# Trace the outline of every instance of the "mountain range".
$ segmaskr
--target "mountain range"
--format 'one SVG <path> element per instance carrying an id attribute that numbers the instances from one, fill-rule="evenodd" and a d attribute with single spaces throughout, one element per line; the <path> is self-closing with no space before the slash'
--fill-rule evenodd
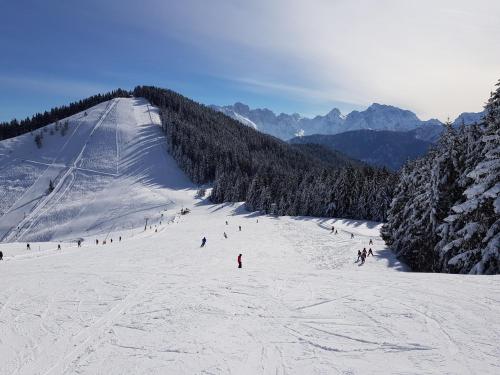
<path id="1" fill-rule="evenodd" d="M 303 117 L 297 113 L 289 114 L 282 113 L 278 115 L 266 108 L 251 109 L 248 105 L 238 102 L 233 105 L 223 106 L 212 105 L 211 108 L 222 112 L 248 126 L 281 139 L 286 140 L 299 136 L 318 134 L 325 134 L 329 135 L 343 133 L 349 131 L 366 129 L 378 131 L 412 131 L 416 139 L 435 142 L 442 130 L 443 123 L 439 119 L 420 120 L 414 112 L 389 105 L 374 103 L 363 111 L 353 111 L 343 117 L 339 109 L 335 108 L 323 116 L 319 115 L 312 118 Z M 463 113 L 452 123 L 455 125 L 468 124 L 480 121 L 483 113 Z"/>

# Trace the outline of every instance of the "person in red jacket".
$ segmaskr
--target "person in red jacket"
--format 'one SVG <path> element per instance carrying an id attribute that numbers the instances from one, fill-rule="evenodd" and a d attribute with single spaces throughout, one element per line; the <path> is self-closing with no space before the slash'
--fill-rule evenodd
<path id="1" fill-rule="evenodd" d="M 238 264 L 238 268 L 242 268 L 242 254 L 239 254 L 237 260 Z"/>

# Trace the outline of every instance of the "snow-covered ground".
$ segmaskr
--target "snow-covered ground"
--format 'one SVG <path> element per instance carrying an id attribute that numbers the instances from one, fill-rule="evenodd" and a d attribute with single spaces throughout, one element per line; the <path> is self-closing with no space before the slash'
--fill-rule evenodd
<path id="1" fill-rule="evenodd" d="M 241 204 L 215 205 L 194 197 L 196 191 L 164 150 L 156 111 L 140 99 L 121 99 L 95 107 L 86 118 L 75 116 L 67 136 L 54 135 L 53 141 L 67 140 L 70 152 L 49 149 L 50 134 L 41 150 L 36 149 L 30 134 L 0 144 L 1 223 L 6 241 L 0 245 L 5 257 L 0 263 L 0 374 L 457 374 L 499 374 L 500 347 L 500 277 L 409 273 L 393 256 L 378 236 L 378 223 L 301 217 L 272 217 L 246 212 Z M 369 257 L 364 265 L 355 262 L 357 249 L 368 248 L 372 238 L 375 257 Z M 56 189 L 48 196 L 45 191 L 51 176 L 56 176 Z M 243 253 L 243 269 L 237 269 L 236 257 Z M 53 242 L 30 242 L 31 250 L 26 250 L 26 240 L 48 240 Z M 192 209 L 188 215 L 179 215 L 182 206 Z M 81 249 L 74 242 L 75 238 L 84 238 Z M 206 247 L 199 247 L 203 235 L 208 239 Z M 332 223 L 339 234 L 329 233 Z M 151 225 L 144 229 L 145 216 Z"/>
<path id="2" fill-rule="evenodd" d="M 164 137 L 158 125 L 159 117 L 157 110 L 142 99 L 122 98 L 100 104 L 87 111 L 68 118 L 69 131 L 64 137 L 54 130 L 54 124 L 45 127 L 42 149 L 38 149 L 33 137 L 44 130 L 0 142 L 0 241 L 22 241 L 75 240 L 82 237 L 106 234 L 114 230 L 134 228 L 144 223 L 146 218 L 161 210 L 173 209 L 191 199 L 185 191 L 194 187 L 179 170 L 165 149 Z M 50 179 L 54 182 L 55 188 L 49 195 L 48 191 Z"/>

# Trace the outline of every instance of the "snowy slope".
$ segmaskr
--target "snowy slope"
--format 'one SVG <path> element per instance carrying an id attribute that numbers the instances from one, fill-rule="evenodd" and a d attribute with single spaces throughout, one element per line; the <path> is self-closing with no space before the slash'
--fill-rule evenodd
<path id="1" fill-rule="evenodd" d="M 2 244 L 5 258 L 0 264 L 0 374 L 190 374 L 199 373 L 222 374 L 498 374 L 500 293 L 500 277 L 473 277 L 458 275 L 407 273 L 377 236 L 379 226 L 373 223 L 321 219 L 259 216 L 245 211 L 237 205 L 210 205 L 193 201 L 191 214 L 175 216 L 175 221 L 159 225 L 160 216 L 153 217 L 153 229 L 114 233 L 115 242 L 102 246 L 87 240 L 81 249 L 63 242 L 62 252 L 55 250 L 56 243 L 32 244 L 32 252 L 24 251 L 24 244 Z M 355 250 L 367 246 L 370 238 L 374 239 L 375 256 L 361 266 L 355 262 Z M 243 269 L 236 269 L 237 253 L 243 253 Z M 208 238 L 207 247 L 199 248 L 202 235 Z M 340 234 L 329 233 L 332 222 Z M 116 240 L 118 234 L 124 236 L 120 244 Z"/>
<path id="2" fill-rule="evenodd" d="M 72 239 L 123 228 L 132 228 L 143 224 L 146 217 L 161 210 L 182 206 L 185 194 L 178 195 L 179 190 L 192 187 L 191 183 L 178 169 L 175 163 L 165 150 L 165 142 L 159 126 L 158 111 L 141 99 L 125 99 L 121 98 L 100 104 L 87 111 L 87 117 L 82 113 L 69 117 L 69 133 L 62 137 L 59 133 L 49 134 L 54 125 L 47 125 L 42 148 L 38 149 L 34 141 L 34 135 L 28 134 L 0 142 L 1 165 L 0 171 L 0 238 L 4 241 L 44 241 L 54 239 Z M 54 181 L 55 189 L 49 194 L 48 189 L 50 180 Z"/>
<path id="3" fill-rule="evenodd" d="M 315 374 L 497 374 L 500 351 L 500 277 L 408 273 L 379 238 L 379 223 L 302 217 L 275 217 L 246 212 L 241 205 L 213 205 L 195 198 L 195 189 L 165 151 L 157 111 L 140 98 L 112 100 L 71 118 L 67 136 L 45 134 L 42 150 L 37 148 L 30 134 L 0 143 L 1 230 L 6 242 L 0 243 L 4 258 L 0 263 L 0 374 Z M 357 250 L 367 246 L 371 237 L 375 254 L 363 266 L 355 262 Z M 31 242 L 31 251 L 26 250 L 26 241 L 60 239 L 60 242 Z M 242 252 L 244 269 L 236 269 L 236 256 Z M 55 179 L 55 190 L 47 195 L 48 180 Z M 179 215 L 181 207 L 190 207 L 191 214 Z M 207 247 L 200 248 L 201 237 L 208 237 Z M 73 240 L 83 238 L 81 249 Z M 150 221 L 146 231 L 143 225 L 146 216 Z M 339 233 L 330 234 L 332 223 Z"/>

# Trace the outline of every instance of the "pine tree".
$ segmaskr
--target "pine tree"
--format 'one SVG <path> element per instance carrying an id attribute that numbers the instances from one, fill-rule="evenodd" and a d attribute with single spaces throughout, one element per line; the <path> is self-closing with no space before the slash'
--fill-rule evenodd
<path id="1" fill-rule="evenodd" d="M 206 194 L 206 190 L 205 188 L 202 188 L 198 189 L 198 190 L 196 194 L 196 198 L 204 198 Z"/>
<path id="2" fill-rule="evenodd" d="M 482 134 L 476 142 L 474 149 L 479 151 L 479 157 L 473 157 L 473 168 L 466 174 L 467 182 L 463 193 L 464 198 L 452 207 L 452 212 L 445 220 L 447 224 L 442 227 L 444 241 L 440 250 L 442 266 L 446 271 L 462 273 L 487 274 L 495 274 L 500 272 L 500 125 L 500 80 L 497 89 L 491 96 L 485 108 L 486 112 L 485 122 L 479 128 Z"/>
<path id="3" fill-rule="evenodd" d="M 464 126 L 457 130 L 453 129 L 449 123 L 436 148 L 420 159 L 406 165 L 401 172 L 392 202 L 389 209 L 387 222 L 382 229 L 382 237 L 401 259 L 415 270 L 461 273 L 495 274 L 500 272 L 500 197 L 500 85 L 496 92 L 492 94 L 485 108 L 487 114 L 483 124 Z"/>

